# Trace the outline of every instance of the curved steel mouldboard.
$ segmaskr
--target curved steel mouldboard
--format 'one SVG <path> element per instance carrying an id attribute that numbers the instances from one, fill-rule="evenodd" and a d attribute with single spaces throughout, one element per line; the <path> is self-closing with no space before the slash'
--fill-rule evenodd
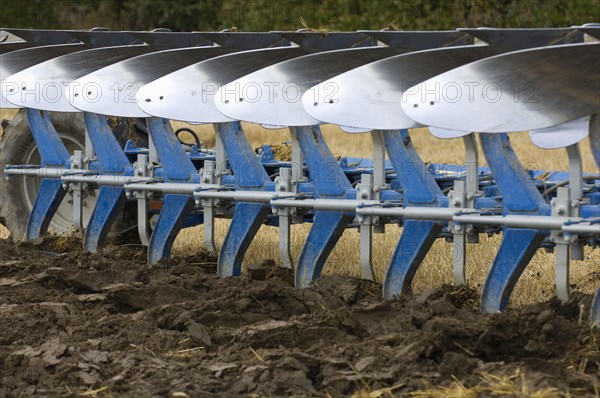
<path id="1" fill-rule="evenodd" d="M 305 94 L 302 101 L 305 109 L 313 117 L 322 122 L 368 129 L 402 129 L 422 126 L 404 113 L 401 106 L 403 93 L 418 83 L 465 64 L 497 54 L 495 50 L 488 46 L 460 46 L 413 52 L 394 56 L 365 65 L 338 75 L 316 86 L 313 91 L 318 96 L 315 99 L 312 93 Z M 335 93 L 330 89 L 335 87 Z"/>
<path id="2" fill-rule="evenodd" d="M 312 87 L 321 82 L 346 71 L 371 62 L 399 54 L 402 51 L 384 47 L 370 47 L 345 50 L 338 50 L 308 55 L 279 63 L 247 75 L 228 84 L 221 88 L 215 97 L 217 108 L 227 116 L 233 119 L 253 122 L 263 124 L 293 126 L 304 126 L 321 123 L 306 112 L 302 104 L 301 96 Z"/>
<path id="3" fill-rule="evenodd" d="M 600 106 L 600 43 L 583 43 L 547 47 L 518 51 L 484 59 L 447 72 L 421 83 L 403 95 L 403 108 L 409 117 L 421 124 L 454 130 L 484 132 L 505 132 L 541 129 L 554 126 L 597 113 Z M 452 96 L 447 93 L 452 87 Z"/>
<path id="4" fill-rule="evenodd" d="M 10 53 L 10 52 L 24 49 L 37 47 L 39 46 L 34 43 L 24 42 L 9 42 L 5 43 L 0 43 L 0 56 L 4 54 Z"/>
<path id="5" fill-rule="evenodd" d="M 456 30 L 440 31 L 384 31 L 360 30 L 359 31 L 389 46 L 394 48 L 414 51 L 444 47 L 451 46 L 460 46 L 473 44 L 473 38 L 465 32 Z"/>
<path id="6" fill-rule="evenodd" d="M 97 70 L 80 78 L 75 81 L 75 87 L 94 87 L 93 96 L 89 98 L 86 91 L 82 90 L 75 96 L 70 99 L 73 106 L 78 109 L 94 113 L 125 117 L 148 117 L 149 115 L 140 109 L 136 95 L 140 87 L 167 74 L 203 60 L 230 53 L 234 51 L 223 47 L 195 47 L 180 49 L 166 50 L 138 56 L 118 62 Z"/>
<path id="7" fill-rule="evenodd" d="M 563 148 L 577 143 L 585 138 L 589 135 L 591 116 L 583 117 L 560 125 L 538 130 L 531 130 L 529 133 L 530 138 L 535 145 L 544 149 L 554 149 Z"/>
<path id="8" fill-rule="evenodd" d="M 199 123 L 211 123 L 233 121 L 218 110 L 215 103 L 214 96 L 222 86 L 247 74 L 273 64 L 308 54 L 309 50 L 299 47 L 288 47 L 246 51 L 221 56 L 194 64 L 162 77 L 142 87 L 137 94 L 138 105 L 145 113 L 155 116 L 176 120 Z"/>
<path id="9" fill-rule="evenodd" d="M 53 58 L 80 51 L 91 48 L 91 46 L 79 43 L 71 44 L 47 46 L 21 49 L 0 55 L 0 90 L 0 108 L 21 108 L 5 99 L 6 95 L 12 96 L 18 89 L 16 83 L 7 84 L 5 80 L 14 74 Z"/>
<path id="10" fill-rule="evenodd" d="M 15 85 L 16 91 L 4 94 L 6 99 L 18 106 L 50 111 L 69 112 L 78 112 L 79 110 L 70 104 L 70 100 L 76 96 L 83 95 L 89 100 L 103 95 L 94 85 L 83 87 L 76 86 L 74 82 L 81 77 L 109 65 L 140 55 L 163 50 L 164 48 L 145 45 L 137 46 L 121 46 L 91 49 L 61 56 L 41 63 L 10 76 L 4 83 Z"/>
<path id="11" fill-rule="evenodd" d="M 579 43 L 583 41 L 583 33 L 576 28 L 484 28 L 459 28 L 458 31 L 464 32 L 504 52 L 521 50 L 522 49 L 553 45 Z"/>
<path id="12" fill-rule="evenodd" d="M 359 32 L 328 32 L 326 33 L 314 31 L 300 31 L 296 32 L 280 31 L 272 31 L 277 34 L 301 47 L 324 51 L 363 47 L 377 46 L 377 42 L 366 34 Z"/>
<path id="13" fill-rule="evenodd" d="M 94 30 L 47 30 L 2 28 L 2 30 L 23 39 L 28 42 L 47 45 L 54 44 L 66 44 L 80 42 L 96 46 L 116 46 L 121 45 L 144 44 L 128 32 L 116 31 Z"/>
<path id="14" fill-rule="evenodd" d="M 234 48 L 242 50 L 277 47 L 286 46 L 290 45 L 289 41 L 285 39 L 279 34 L 272 32 L 197 32 L 222 47 Z"/>
<path id="15" fill-rule="evenodd" d="M 13 39 L 17 38 L 36 45 L 48 45 L 69 44 L 77 41 L 74 37 L 69 34 L 72 31 L 60 30 L 20 29 L 6 28 L 0 28 L 0 40 L 3 41 L 10 38 Z"/>

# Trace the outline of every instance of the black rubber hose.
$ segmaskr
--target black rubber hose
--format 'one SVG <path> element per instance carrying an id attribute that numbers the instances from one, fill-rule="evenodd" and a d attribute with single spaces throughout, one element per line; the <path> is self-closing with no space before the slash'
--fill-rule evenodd
<path id="1" fill-rule="evenodd" d="M 183 127 L 178 129 L 174 132 L 180 142 L 183 144 L 186 144 L 179 138 L 179 134 L 182 132 L 186 132 L 190 134 L 194 137 L 196 144 L 196 145 L 200 150 L 202 144 L 200 139 L 196 132 L 191 129 L 186 127 Z"/>

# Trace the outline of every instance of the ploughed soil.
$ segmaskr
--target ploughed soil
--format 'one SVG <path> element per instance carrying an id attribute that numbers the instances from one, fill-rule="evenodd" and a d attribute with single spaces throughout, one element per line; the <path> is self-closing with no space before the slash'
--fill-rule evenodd
<path id="1" fill-rule="evenodd" d="M 390 301 L 380 299 L 380 285 L 346 276 L 325 276 L 308 289 L 294 289 L 292 272 L 269 263 L 250 265 L 240 278 L 216 278 L 215 258 L 205 255 L 171 259 L 150 269 L 145 264 L 145 252 L 138 246 L 110 246 L 97 255 L 82 254 L 79 242 L 63 238 L 48 238 L 23 245 L 0 239 L 0 397 L 139 397 L 336 396 L 447 396 L 462 389 L 476 396 L 528 396 L 593 396 L 599 392 L 600 335 L 588 327 L 589 296 L 579 295 L 564 305 L 555 300 L 509 311 L 505 314 L 483 315 L 477 312 L 478 295 L 468 287 L 445 287 Z"/>

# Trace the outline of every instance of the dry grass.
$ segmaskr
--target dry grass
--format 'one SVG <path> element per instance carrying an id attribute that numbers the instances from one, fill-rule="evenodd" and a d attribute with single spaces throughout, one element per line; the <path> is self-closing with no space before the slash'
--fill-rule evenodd
<path id="1" fill-rule="evenodd" d="M 410 397 L 445 398 L 471 398 L 497 396 L 508 396 L 518 398 L 560 398 L 570 396 L 555 389 L 550 387 L 537 389 L 529 387 L 525 373 L 518 368 L 515 373 L 510 375 L 483 373 L 480 377 L 480 382 L 476 385 L 472 387 L 467 387 L 460 381 L 456 379 L 447 387 L 441 386 L 429 386 L 425 389 L 412 392 Z"/>

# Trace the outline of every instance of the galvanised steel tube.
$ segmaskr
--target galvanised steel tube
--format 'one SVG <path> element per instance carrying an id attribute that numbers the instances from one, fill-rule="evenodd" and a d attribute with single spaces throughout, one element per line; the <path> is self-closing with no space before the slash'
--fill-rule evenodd
<path id="1" fill-rule="evenodd" d="M 4 175 L 15 175 L 36 176 L 50 178 L 57 178 L 70 169 L 50 168 L 37 168 L 15 167 L 7 166 L 4 171 Z"/>
<path id="2" fill-rule="evenodd" d="M 147 191 L 178 194 L 188 194 L 200 199 L 222 199 L 242 202 L 269 203 L 272 207 L 299 208 L 315 210 L 352 212 L 358 215 L 444 221 L 466 224 L 496 225 L 517 228 L 528 228 L 546 230 L 561 230 L 565 232 L 576 234 L 600 234 L 600 224 L 587 224 L 585 219 L 572 217 L 513 215 L 500 216 L 496 215 L 483 215 L 473 214 L 471 209 L 463 209 L 471 214 L 460 214 L 461 209 L 425 207 L 412 207 L 404 208 L 400 207 L 388 208 L 374 207 L 381 203 L 377 201 L 362 201 L 358 203 L 352 200 L 328 199 L 279 199 L 276 192 L 254 191 L 217 191 L 223 186 L 216 184 L 156 183 L 143 183 L 144 178 L 137 177 L 75 174 L 62 175 L 68 173 L 70 169 L 46 168 L 10 168 L 5 169 L 5 174 L 10 175 L 42 176 L 48 178 L 60 178 L 65 182 L 72 182 L 95 183 L 99 185 L 122 186 L 127 190 L 134 191 Z M 152 182 L 152 178 L 147 178 L 148 182 Z"/>

